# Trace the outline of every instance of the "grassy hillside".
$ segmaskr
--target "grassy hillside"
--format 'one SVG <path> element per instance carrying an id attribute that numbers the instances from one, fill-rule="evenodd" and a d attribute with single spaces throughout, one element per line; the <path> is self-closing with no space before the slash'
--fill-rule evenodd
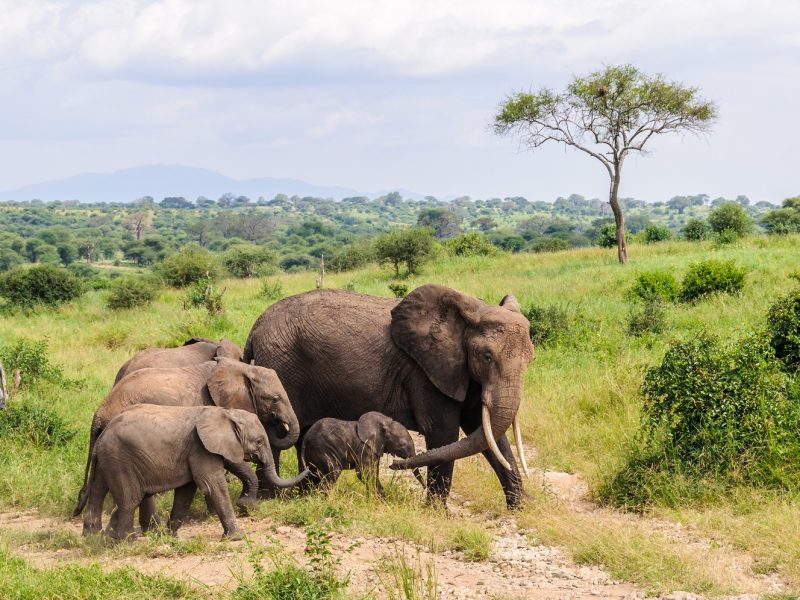
<path id="1" fill-rule="evenodd" d="M 552 254 L 504 254 L 496 257 L 442 258 L 408 280 L 409 289 L 427 282 L 443 284 L 496 303 L 507 293 L 514 293 L 523 306 L 560 307 L 568 319 L 559 341 L 540 346 L 526 376 L 522 416 L 524 438 L 537 451 L 529 460 L 539 467 L 580 474 L 593 490 L 623 465 L 628 447 L 638 431 L 641 404 L 639 389 L 645 368 L 659 363 L 669 343 L 707 331 L 729 340 L 762 325 L 767 307 L 794 285 L 788 276 L 799 265 L 800 235 L 777 238 L 755 237 L 721 248 L 709 243 L 670 242 L 629 248 L 631 263 L 621 268 L 613 250 L 587 248 Z M 261 281 L 231 279 L 222 283 L 226 312 L 211 318 L 200 309 L 183 309 L 184 291 L 164 290 L 151 308 L 114 312 L 105 307 L 101 290 L 57 310 L 0 315 L 0 347 L 20 338 L 47 340 L 51 362 L 62 367 L 67 382 L 42 383 L 24 390 L 12 401 L 50 406 L 78 434 L 66 444 L 49 449 L 8 439 L 0 439 L 0 509 L 33 509 L 65 517 L 70 513 L 82 478 L 90 416 L 109 388 L 117 369 L 132 353 L 144 347 L 178 345 L 190 336 L 227 337 L 242 345 L 253 322 L 271 302 L 260 296 Z M 800 586 L 800 527 L 788 527 L 800 512 L 796 495 L 743 490 L 708 505 L 651 507 L 653 513 L 687 522 L 712 536 L 753 552 L 766 567 Z M 345 478 L 330 499 L 263 502 L 262 512 L 302 524 L 327 515 L 330 527 L 351 527 L 452 547 L 478 526 L 455 519 L 438 528 L 442 515 L 434 509 L 407 510 L 407 502 L 422 502 L 399 489 L 391 493 L 389 502 L 378 508 Z M 635 338 L 625 333 L 631 305 L 625 294 L 639 272 L 654 269 L 670 270 L 680 278 L 693 263 L 711 257 L 734 260 L 749 271 L 741 296 L 716 296 L 695 304 L 677 304 L 667 307 L 665 333 Z M 539 492 L 537 480 L 527 483 L 533 497 L 527 508 L 513 517 L 543 540 L 563 544 L 589 562 L 610 563 L 609 556 L 622 557 L 617 573 L 658 588 L 652 572 L 620 553 L 626 540 L 592 527 L 591 518 L 571 524 Z M 483 460 L 475 457 L 457 463 L 453 492 L 466 499 L 477 513 L 502 514 L 505 510 L 500 487 Z M 326 276 L 325 287 L 347 287 L 363 293 L 390 296 L 391 272 L 375 268 Z M 314 273 L 277 275 L 285 296 L 314 288 Z M 675 583 L 711 592 L 725 590 L 694 572 Z M 648 539 L 639 542 L 656 551 L 639 553 L 634 560 L 656 560 L 668 541 Z M 760 527 L 742 531 L 741 523 L 760 522 Z"/>

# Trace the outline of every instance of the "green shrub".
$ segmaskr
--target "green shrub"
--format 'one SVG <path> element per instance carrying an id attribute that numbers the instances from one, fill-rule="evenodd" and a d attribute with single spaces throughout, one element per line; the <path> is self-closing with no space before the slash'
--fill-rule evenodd
<path id="1" fill-rule="evenodd" d="M 498 251 L 496 247 L 485 238 L 482 234 L 475 232 L 468 232 L 446 240 L 443 244 L 446 251 L 452 256 L 484 256 L 495 255 Z"/>
<path id="2" fill-rule="evenodd" d="M 277 270 L 276 257 L 272 251 L 264 247 L 251 244 L 240 244 L 229 248 L 222 257 L 223 265 L 228 272 L 235 277 L 242 278 L 252 278 L 272 274 Z"/>
<path id="3" fill-rule="evenodd" d="M 33 406 L 26 403 L 18 403 L 14 402 L 0 412 L 0 438 L 16 440 L 21 443 L 30 444 L 43 448 L 49 448 L 66 445 L 77 433 L 57 414 L 49 408 Z"/>
<path id="4" fill-rule="evenodd" d="M 12 373 L 18 369 L 22 375 L 22 385 L 26 386 L 41 381 L 45 381 L 53 383 L 65 383 L 69 380 L 65 378 L 62 368 L 51 363 L 48 354 L 48 343 L 46 339 L 34 341 L 21 338 L 12 343 L 7 343 L 0 346 L 0 360 L 3 364 L 7 373 Z"/>
<path id="5" fill-rule="evenodd" d="M 81 296 L 83 292 L 83 287 L 78 279 L 65 268 L 48 265 L 39 265 L 29 268 L 17 267 L 0 276 L 0 296 L 4 297 L 12 306 L 25 307 L 38 304 L 54 306 L 73 300 Z"/>
<path id="6" fill-rule="evenodd" d="M 110 309 L 115 310 L 126 309 L 148 305 L 154 301 L 158 293 L 158 287 L 151 280 L 141 277 L 127 277 L 114 280 L 110 285 L 109 293 L 106 298 L 106 304 Z"/>
<path id="7" fill-rule="evenodd" d="M 278 280 L 263 280 L 261 286 L 259 296 L 268 300 L 277 300 L 283 297 L 283 292 L 282 283 Z"/>
<path id="8" fill-rule="evenodd" d="M 637 337 L 650 333 L 653 334 L 659 334 L 663 332 L 665 328 L 665 311 L 663 301 L 658 298 L 649 298 L 643 304 L 641 308 L 634 306 L 629 313 L 627 330 L 630 335 Z"/>
<path id="9" fill-rule="evenodd" d="M 688 302 L 693 302 L 707 295 L 716 293 L 739 294 L 744 286 L 746 271 L 736 265 L 735 261 L 722 261 L 713 259 L 691 264 L 684 278 L 681 290 L 681 300 Z"/>
<path id="10" fill-rule="evenodd" d="M 173 255 L 165 259 L 157 268 L 157 273 L 170 285 L 174 287 L 185 287 L 201 280 L 215 277 L 218 273 L 218 266 L 214 257 L 207 251 L 195 245 L 190 245 Z"/>
<path id="11" fill-rule="evenodd" d="M 723 246 L 735 243 L 742 237 L 738 232 L 732 229 L 726 229 L 716 234 L 714 240 L 718 246 Z"/>
<path id="12" fill-rule="evenodd" d="M 709 238 L 711 234 L 711 229 L 707 222 L 704 220 L 696 218 L 688 219 L 683 227 L 682 234 L 685 240 L 692 241 L 701 241 Z"/>
<path id="13" fill-rule="evenodd" d="M 569 243 L 565 240 L 557 237 L 543 236 L 544 237 L 539 237 L 533 240 L 530 245 L 531 250 L 535 253 L 543 253 L 558 252 L 569 249 Z"/>
<path id="14" fill-rule="evenodd" d="M 326 262 L 329 269 L 335 272 L 343 272 L 361 268 L 375 261 L 375 249 L 371 240 L 357 240 L 335 251 Z"/>
<path id="15" fill-rule="evenodd" d="M 669 456 L 699 474 L 716 473 L 757 483 L 781 483 L 770 480 L 779 473 L 775 469 L 790 457 L 796 462 L 800 457 L 797 432 L 800 425 L 800 407 L 786 397 L 786 379 L 778 371 L 773 352 L 765 340 L 755 336 L 748 337 L 731 348 L 724 348 L 714 336 L 701 335 L 694 339 L 673 345 L 667 352 L 661 364 L 648 370 L 642 383 L 644 432 L 649 443 L 662 444 Z"/>
<path id="16" fill-rule="evenodd" d="M 224 312 L 224 307 L 222 299 L 226 289 L 219 292 L 215 290 L 211 279 L 207 278 L 202 278 L 191 285 L 188 289 L 184 306 L 199 307 L 205 308 L 209 315 L 217 315 Z"/>
<path id="17" fill-rule="evenodd" d="M 531 339 L 535 345 L 543 345 L 560 343 L 569 337 L 572 327 L 573 317 L 567 309 L 558 305 L 540 306 L 534 305 L 524 309 L 523 313 L 530 322 L 530 331 Z"/>
<path id="18" fill-rule="evenodd" d="M 405 297 L 408 293 L 409 289 L 408 285 L 400 282 L 393 282 L 388 285 L 388 287 L 393 293 L 396 298 L 401 298 Z"/>
<path id="19" fill-rule="evenodd" d="M 800 289 L 797 289 L 775 303 L 769 308 L 767 318 L 767 328 L 770 344 L 774 351 L 776 356 L 782 363 L 785 369 L 791 372 L 797 372 L 800 367 Z"/>
<path id="20" fill-rule="evenodd" d="M 642 233 L 642 238 L 645 243 L 649 244 L 668 240 L 672 238 L 672 233 L 669 227 L 650 223 L 645 227 Z"/>
<path id="21" fill-rule="evenodd" d="M 735 235 L 737 239 L 746 236 L 752 230 L 752 221 L 746 211 L 740 204 L 733 202 L 726 202 L 712 209 L 709 214 L 708 222 L 712 230 L 718 235 L 727 230 L 733 232 L 725 235 L 730 236 Z"/>
<path id="22" fill-rule="evenodd" d="M 436 245 L 431 229 L 417 227 L 396 230 L 378 237 L 375 242 L 376 254 L 379 263 L 383 264 L 388 263 L 393 265 L 397 277 L 400 273 L 400 266 L 405 264 L 408 274 L 417 274 L 421 266 L 433 258 L 436 251 Z"/>
<path id="23" fill-rule="evenodd" d="M 632 287 L 628 292 L 629 297 L 647 301 L 658 299 L 668 302 L 674 302 L 679 298 L 680 292 L 680 286 L 674 275 L 670 271 L 656 270 L 651 271 L 644 271 L 638 275 Z"/>
<path id="24" fill-rule="evenodd" d="M 603 248 L 613 248 L 617 247 L 616 230 L 616 225 L 613 223 L 606 223 L 598 230 L 595 242 L 596 240 L 597 245 Z"/>

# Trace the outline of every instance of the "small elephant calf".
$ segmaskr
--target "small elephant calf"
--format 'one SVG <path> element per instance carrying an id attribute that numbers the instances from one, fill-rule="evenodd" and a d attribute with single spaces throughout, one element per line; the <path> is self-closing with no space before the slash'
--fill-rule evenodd
<path id="1" fill-rule="evenodd" d="M 402 424 L 379 412 L 373 411 L 364 414 L 358 421 L 347 421 L 331 418 L 324 418 L 316 422 L 306 433 L 303 440 L 301 458 L 310 473 L 301 485 L 304 492 L 314 486 L 334 484 L 343 469 L 355 469 L 360 480 L 366 484 L 374 486 L 374 490 L 383 497 L 384 492 L 379 480 L 379 462 L 382 455 L 388 453 L 404 458 L 415 456 L 415 447 L 409 432 Z M 424 481 L 418 470 L 414 469 L 415 478 L 424 486 Z"/>

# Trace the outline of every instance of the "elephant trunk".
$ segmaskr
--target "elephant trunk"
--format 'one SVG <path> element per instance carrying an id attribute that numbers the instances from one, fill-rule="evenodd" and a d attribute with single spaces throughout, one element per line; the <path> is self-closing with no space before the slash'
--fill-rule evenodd
<path id="1" fill-rule="evenodd" d="M 292 409 L 290 409 L 276 415 L 265 428 L 267 432 L 270 444 L 273 447 L 280 450 L 285 450 L 293 446 L 298 441 L 300 429 L 298 420 Z"/>
<path id="2" fill-rule="evenodd" d="M 291 488 L 297 485 L 309 474 L 309 470 L 306 469 L 294 478 L 288 479 L 281 479 L 276 470 L 271 450 L 269 448 L 265 448 L 258 454 L 258 458 L 264 468 L 265 477 L 270 484 L 277 488 Z"/>
<path id="3" fill-rule="evenodd" d="M 513 393 L 510 388 L 507 393 L 499 394 L 495 400 L 491 394 L 485 390 L 482 396 L 482 425 L 467 436 L 451 444 L 430 450 L 409 459 L 395 461 L 390 467 L 394 469 L 405 469 L 436 465 L 451 462 L 458 459 L 468 457 L 484 451 L 489 448 L 500 463 L 506 468 L 510 470 L 511 466 L 502 454 L 497 446 L 496 439 L 505 434 L 511 425 L 518 408 L 521 397 L 521 386 L 514 386 Z"/>

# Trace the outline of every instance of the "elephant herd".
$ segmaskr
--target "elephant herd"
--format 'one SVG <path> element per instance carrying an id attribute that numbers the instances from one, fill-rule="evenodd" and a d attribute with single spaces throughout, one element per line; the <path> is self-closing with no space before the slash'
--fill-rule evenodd
<path id="1" fill-rule="evenodd" d="M 106 533 L 122 538 L 133 532 L 133 514 L 137 507 L 143 532 L 158 522 L 153 495 L 175 489 L 168 527 L 173 533 L 179 527 L 198 488 L 204 493 L 209 508 L 219 516 L 226 537 L 240 537 L 224 474 L 225 469 L 240 479 L 244 487 L 236 505 L 245 510 L 283 488 L 297 487 L 304 491 L 334 481 L 342 469 L 353 468 L 382 494 L 377 469 L 382 453 L 398 456 L 391 469 L 411 469 L 427 490 L 428 501 L 445 501 L 450 491 L 454 460 L 482 452 L 500 480 L 509 508 L 519 505 L 523 494 L 520 474 L 506 434 L 512 424 L 520 462 L 527 473 L 518 418 L 525 372 L 533 354 L 528 322 L 513 295 L 506 296 L 498 307 L 440 285 L 423 285 L 399 301 L 338 290 L 318 290 L 288 297 L 272 305 L 257 319 L 248 336 L 243 353 L 233 342 L 193 338 L 178 348 L 149 348 L 138 353 L 121 367 L 113 387 L 93 416 L 84 481 L 74 515 L 84 512 L 84 533 L 100 531 L 104 497 L 111 492 L 115 505 Z M 293 446 L 297 447 L 299 475 L 288 480 L 279 477 L 280 452 Z M 408 429 L 423 434 L 428 451 L 416 455 Z M 428 466 L 427 483 L 418 472 Z"/>

